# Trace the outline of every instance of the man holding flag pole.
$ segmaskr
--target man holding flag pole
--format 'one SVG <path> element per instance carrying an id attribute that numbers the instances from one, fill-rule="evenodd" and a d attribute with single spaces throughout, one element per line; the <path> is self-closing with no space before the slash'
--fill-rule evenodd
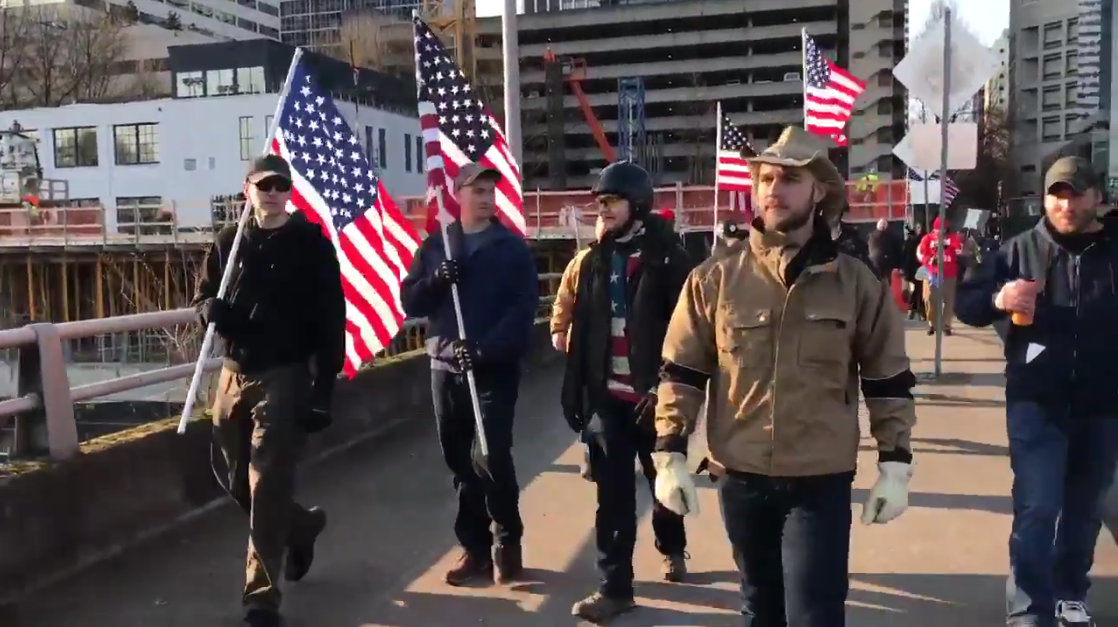
<path id="1" fill-rule="evenodd" d="M 514 413 L 519 391 L 521 363 L 528 350 L 539 297 L 536 262 L 525 240 L 519 169 L 499 128 L 429 26 L 415 15 L 416 68 L 420 119 L 426 148 L 429 201 L 428 237 L 414 258 L 400 293 L 408 316 L 429 318 L 427 349 L 431 358 L 433 399 L 441 449 L 459 498 L 454 528 L 462 553 L 456 566 L 445 574 L 447 584 L 461 585 L 481 579 L 503 583 L 514 580 L 524 567 L 521 545 L 523 526 L 519 510 L 519 491 L 512 454 Z"/>

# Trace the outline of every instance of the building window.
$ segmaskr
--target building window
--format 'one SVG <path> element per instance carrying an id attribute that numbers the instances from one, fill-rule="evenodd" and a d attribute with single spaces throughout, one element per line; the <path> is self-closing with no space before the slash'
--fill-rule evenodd
<path id="1" fill-rule="evenodd" d="M 1042 76 L 1044 80 L 1048 80 L 1062 77 L 1064 69 L 1062 55 L 1058 54 L 1050 54 L 1045 56 L 1043 61 Z"/>
<path id="2" fill-rule="evenodd" d="M 1062 22 L 1045 24 L 1043 35 L 1043 45 L 1045 49 L 1059 48 L 1064 45 L 1063 26 Z"/>
<path id="3" fill-rule="evenodd" d="M 154 123 L 122 125 L 114 126 L 114 141 L 115 163 L 119 165 L 159 164 L 158 125 Z"/>
<path id="4" fill-rule="evenodd" d="M 1042 141 L 1048 142 L 1061 140 L 1063 134 L 1062 121 L 1060 117 L 1047 117 L 1043 119 L 1042 130 Z"/>
<path id="5" fill-rule="evenodd" d="M 878 87 L 893 87 L 893 78 L 891 72 L 879 72 L 878 75 Z"/>
<path id="6" fill-rule="evenodd" d="M 387 169 L 387 146 L 386 129 L 382 128 L 378 130 L 378 167 L 381 171 Z"/>
<path id="7" fill-rule="evenodd" d="M 416 171 L 422 174 L 425 170 L 426 155 L 425 154 L 425 144 L 423 140 L 423 136 L 421 135 L 415 137 L 416 143 Z"/>
<path id="8" fill-rule="evenodd" d="M 1066 57 L 1066 74 L 1073 75 L 1077 74 L 1078 68 L 1078 51 L 1068 51 Z"/>
<path id="9" fill-rule="evenodd" d="M 272 126 L 273 126 L 274 116 L 272 115 L 267 115 L 265 118 L 265 130 L 266 136 L 270 138 L 274 134 Z"/>
<path id="10" fill-rule="evenodd" d="M 195 72 L 182 72 L 176 73 L 175 96 L 179 98 L 188 98 L 203 97 L 205 94 L 205 80 L 203 71 Z"/>
<path id="11" fill-rule="evenodd" d="M 97 135 L 95 127 L 81 127 L 77 128 L 53 129 L 54 157 L 54 165 L 58 168 L 87 167 L 95 167 L 99 165 L 98 154 Z"/>
<path id="12" fill-rule="evenodd" d="M 1067 39 L 1069 44 L 1078 41 L 1079 29 L 1078 18 L 1072 18 L 1067 21 Z"/>
<path id="13" fill-rule="evenodd" d="M 404 149 L 405 171 L 410 173 L 412 170 L 412 136 L 408 133 L 404 133 Z"/>
<path id="14" fill-rule="evenodd" d="M 1063 90 L 1059 85 L 1049 86 L 1044 88 L 1042 98 L 1042 110 L 1047 111 L 1057 110 L 1063 108 Z"/>
<path id="15" fill-rule="evenodd" d="M 279 9 L 271 5 L 264 2 L 257 2 L 257 9 L 262 12 L 269 15 L 278 17 L 280 13 Z"/>
<path id="16" fill-rule="evenodd" d="M 1065 96 L 1065 108 L 1075 108 L 1078 104 L 1078 87 L 1077 83 L 1066 83 Z"/>
<path id="17" fill-rule="evenodd" d="M 230 69 L 206 71 L 207 96 L 218 96 L 238 94 L 234 71 Z"/>
<path id="18" fill-rule="evenodd" d="M 887 99 L 883 99 L 878 101 L 877 106 L 877 113 L 883 115 L 891 115 L 893 111 L 892 101 Z"/>
<path id="19" fill-rule="evenodd" d="M 168 211 L 163 211 L 161 197 L 116 197 L 116 204 L 117 232 L 131 234 L 170 234 L 173 227 L 172 213 Z"/>
<path id="20" fill-rule="evenodd" d="M 239 119 L 239 131 L 240 157 L 242 161 L 247 161 L 252 158 L 255 150 L 254 142 L 255 138 L 252 128 L 254 118 L 251 116 L 241 116 Z"/>
<path id="21" fill-rule="evenodd" d="M 264 68 L 261 66 L 246 68 L 240 68 L 236 69 L 236 93 L 245 94 L 256 94 L 265 93 L 265 85 Z"/>

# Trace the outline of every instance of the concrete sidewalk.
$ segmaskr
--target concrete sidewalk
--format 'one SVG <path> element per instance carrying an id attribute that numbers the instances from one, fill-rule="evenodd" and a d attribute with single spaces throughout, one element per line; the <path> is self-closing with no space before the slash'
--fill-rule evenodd
<path id="1" fill-rule="evenodd" d="M 286 610 L 293 627 L 361 627 L 564 626 L 581 624 L 569 615 L 570 604 L 595 588 L 592 487 L 577 475 L 581 452 L 557 411 L 558 372 L 527 384 L 522 394 L 516 450 L 522 486 L 529 580 L 514 586 L 452 589 L 440 581 L 455 557 L 451 527 L 454 499 L 430 424 L 414 427 L 353 451 L 314 470 L 304 484 L 305 501 L 323 504 L 331 513 L 331 526 L 323 538 L 314 570 L 305 582 L 287 587 Z M 1010 476 L 1006 454 L 1000 346 L 992 332 L 961 328 L 944 342 L 946 376 L 918 388 L 919 420 L 914 441 L 917 464 L 909 512 L 893 524 L 854 529 L 849 624 L 861 627 L 891 626 L 984 627 L 1002 624 L 1006 547 L 1010 518 Z M 234 627 L 239 624 L 239 597 L 245 541 L 245 519 L 230 506 L 156 542 L 0 614 L 0 625 L 27 627 Z M 736 578 L 719 516 L 716 494 L 702 479 L 702 515 L 688 521 L 691 578 L 682 586 L 658 581 L 659 560 L 652 546 L 647 490 L 640 491 L 643 522 L 636 566 L 640 609 L 613 623 L 624 626 L 739 627 Z M 1094 610 L 1102 622 L 1118 619 L 1118 554 L 1109 535 L 1104 533 L 1097 559 Z M 907 337 L 917 373 L 932 371 L 933 341 L 914 326 Z M 855 514 L 876 476 L 873 444 L 865 438 L 858 481 Z"/>

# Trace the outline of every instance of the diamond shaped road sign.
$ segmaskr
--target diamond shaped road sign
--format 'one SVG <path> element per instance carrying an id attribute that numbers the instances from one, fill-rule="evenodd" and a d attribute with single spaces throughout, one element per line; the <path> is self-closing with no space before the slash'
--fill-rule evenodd
<path id="1" fill-rule="evenodd" d="M 909 89 L 910 95 L 917 97 L 927 106 L 937 112 L 941 110 L 944 88 L 944 47 L 945 21 L 940 19 L 912 44 L 908 53 L 893 70 L 894 76 Z M 998 58 L 969 32 L 952 13 L 951 18 L 951 64 L 950 71 L 948 113 L 956 112 L 971 99 L 995 73 L 998 67 Z"/>

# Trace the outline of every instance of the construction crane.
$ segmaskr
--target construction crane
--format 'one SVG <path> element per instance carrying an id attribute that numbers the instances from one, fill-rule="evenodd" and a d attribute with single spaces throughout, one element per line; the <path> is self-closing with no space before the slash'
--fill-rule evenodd
<path id="1" fill-rule="evenodd" d="M 563 74 L 565 81 L 570 87 L 578 102 L 582 113 L 606 161 L 611 163 L 617 160 L 617 154 L 615 150 L 610 144 L 603 129 L 584 92 L 581 83 L 586 77 L 586 63 L 584 59 L 564 57 L 560 59 L 549 48 L 545 53 L 544 58 L 545 64 L 562 63 Z"/>
<path id="2" fill-rule="evenodd" d="M 625 77 L 618 80 L 618 137 L 619 157 L 623 160 L 627 160 L 638 164 L 645 165 L 646 131 L 645 126 L 645 90 L 642 77 Z"/>

